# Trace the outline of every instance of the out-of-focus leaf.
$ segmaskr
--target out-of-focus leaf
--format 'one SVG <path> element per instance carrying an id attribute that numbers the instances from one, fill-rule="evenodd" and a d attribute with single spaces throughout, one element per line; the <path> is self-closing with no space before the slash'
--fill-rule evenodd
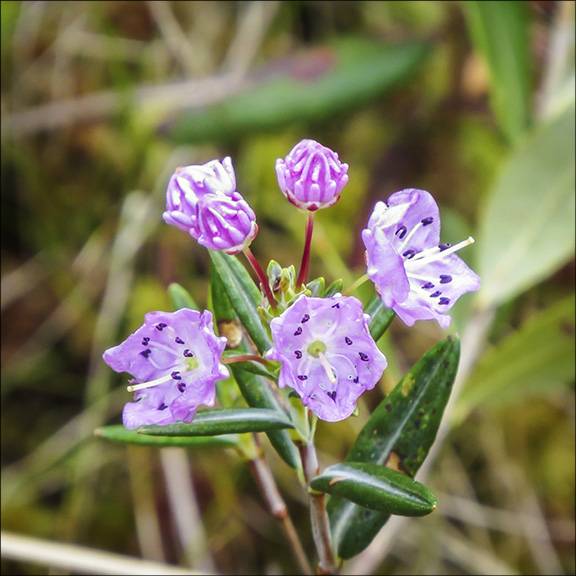
<path id="1" fill-rule="evenodd" d="M 484 55 L 489 69 L 491 85 L 491 101 L 494 112 L 503 132 L 513 143 L 527 130 L 531 114 L 531 56 L 529 32 L 530 25 L 529 4 L 523 1 L 499 0 L 476 0 L 462 2 L 472 40 L 479 51 Z"/>
<path id="2" fill-rule="evenodd" d="M 469 378 L 458 400 L 454 415 L 456 422 L 462 422 L 475 407 L 482 405 L 498 406 L 521 398 L 528 394 L 544 395 L 575 380 L 575 299 L 572 295 L 548 309 L 543 310 L 525 323 L 520 329 L 501 341 L 498 346 L 484 354 Z"/>
<path id="3" fill-rule="evenodd" d="M 187 290 L 177 283 L 171 283 L 168 287 L 168 292 L 172 303 L 175 310 L 186 308 L 195 310 L 199 310 L 198 306 L 192 297 Z"/>
<path id="4" fill-rule="evenodd" d="M 266 328 L 262 324 L 258 308 L 262 296 L 246 269 L 235 256 L 231 256 L 221 252 L 209 250 L 210 255 L 214 266 L 220 278 L 232 305 L 240 320 L 261 354 L 272 347 L 272 342 Z"/>
<path id="5" fill-rule="evenodd" d="M 143 426 L 138 429 L 139 433 L 156 436 L 214 436 L 225 434 L 253 433 L 294 427 L 289 418 L 280 412 L 275 410 L 253 408 L 243 409 L 213 408 L 215 409 L 207 409 L 197 412 L 192 422 L 188 423 L 177 423 L 159 426 L 155 425 Z"/>
<path id="6" fill-rule="evenodd" d="M 347 462 L 328 467 L 318 476 L 313 479 L 310 484 L 314 490 L 325 492 L 351 501 L 363 507 L 391 514 L 407 516 L 424 516 L 434 511 L 437 506 L 437 499 L 430 489 L 403 473 L 378 464 L 368 463 Z"/>
<path id="7" fill-rule="evenodd" d="M 369 329 L 371 334 L 376 342 L 383 335 L 390 325 L 396 315 L 394 311 L 385 307 L 380 297 L 376 293 L 366 306 L 364 312 L 370 316 Z"/>
<path id="8" fill-rule="evenodd" d="M 244 369 L 237 363 L 230 363 L 229 367 L 247 404 L 252 407 L 270 409 L 278 412 L 288 418 L 288 412 L 282 405 L 277 394 L 277 390 L 272 387 L 276 385 L 265 377 L 250 372 Z M 224 279 L 218 274 L 218 269 L 214 266 L 211 271 L 211 290 L 213 307 L 217 325 L 220 330 L 223 325 L 231 325 L 240 327 L 239 318 L 230 300 Z M 267 435 L 272 445 L 285 462 L 290 466 L 297 469 L 301 464 L 299 453 L 286 430 L 268 430 Z M 235 345 L 234 354 L 249 354 L 254 353 L 247 337 L 243 335 Z"/>
<path id="9" fill-rule="evenodd" d="M 426 457 L 437 433 L 445 407 L 448 401 L 457 370 L 460 352 L 460 341 L 454 337 L 448 337 L 436 345 L 423 356 L 376 409 L 360 433 L 346 458 L 346 462 L 366 462 L 387 466 L 414 476 Z M 334 541 L 338 555 L 345 559 L 355 556 L 367 547 L 390 516 L 386 512 L 373 511 L 369 512 L 349 501 L 333 496 L 327 505 Z"/>
<path id="10" fill-rule="evenodd" d="M 333 119 L 335 114 L 362 107 L 416 74 L 432 50 L 431 44 L 419 42 L 390 44 L 366 38 L 340 38 L 331 45 L 307 50 L 272 65 L 258 74 L 246 89 L 213 106 L 183 113 L 168 121 L 163 128 L 174 141 L 185 143 L 212 141 L 233 140 L 251 133 L 274 130 L 296 123 L 310 121 L 319 122 Z"/>
<path id="11" fill-rule="evenodd" d="M 99 428 L 94 431 L 95 436 L 116 442 L 146 446 L 169 447 L 233 447 L 237 445 L 239 440 L 237 435 L 229 434 L 217 436 L 191 437 L 165 437 L 140 434 L 135 430 L 129 430 L 121 425 L 112 425 Z"/>
<path id="12" fill-rule="evenodd" d="M 481 218 L 478 239 L 479 274 L 482 280 L 482 286 L 478 296 L 479 303 L 484 306 L 500 304 L 514 297 L 545 278 L 570 259 L 574 252 L 575 229 L 575 108 L 573 103 L 551 121 L 539 126 L 527 141 L 513 153 L 490 194 Z"/>
<path id="13" fill-rule="evenodd" d="M 342 279 L 338 279 L 334 281 L 326 288 L 326 289 L 323 295 L 323 297 L 327 297 L 325 298 L 331 297 L 335 294 L 342 291 L 343 285 L 343 281 Z"/>

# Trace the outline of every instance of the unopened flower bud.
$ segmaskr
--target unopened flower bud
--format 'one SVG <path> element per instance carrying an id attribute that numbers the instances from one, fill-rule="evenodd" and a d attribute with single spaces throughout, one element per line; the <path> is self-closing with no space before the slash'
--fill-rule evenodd
<path id="1" fill-rule="evenodd" d="M 298 143 L 284 159 L 278 159 L 275 166 L 280 189 L 290 202 L 302 209 L 312 211 L 334 205 L 338 200 L 342 189 L 349 179 L 347 174 L 348 165 L 340 162 L 337 153 L 313 140 L 306 139 Z"/>

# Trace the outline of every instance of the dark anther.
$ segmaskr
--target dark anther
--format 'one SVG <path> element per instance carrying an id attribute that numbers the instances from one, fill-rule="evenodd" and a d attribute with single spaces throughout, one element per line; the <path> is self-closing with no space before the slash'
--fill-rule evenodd
<path id="1" fill-rule="evenodd" d="M 175 339 L 175 342 L 179 344 L 183 344 L 185 343 L 182 339 L 177 336 Z"/>
<path id="2" fill-rule="evenodd" d="M 160 323 L 156 325 L 156 329 L 160 331 L 161 331 L 168 325 L 164 323 Z"/>
<path id="3" fill-rule="evenodd" d="M 306 314 L 302 317 L 301 322 L 304 323 L 310 320 L 310 315 L 308 314 Z"/>
<path id="4" fill-rule="evenodd" d="M 450 243 L 447 243 L 438 245 L 439 250 L 442 251 L 443 251 L 450 247 L 451 245 Z"/>
<path id="5" fill-rule="evenodd" d="M 142 345 L 145 346 L 149 343 L 150 339 L 150 337 L 144 337 L 142 340 Z"/>
<path id="6" fill-rule="evenodd" d="M 299 350 L 295 350 L 294 353 L 297 359 L 300 359 L 302 356 L 302 352 Z"/>
<path id="7" fill-rule="evenodd" d="M 368 355 L 362 352 L 359 352 L 360 359 L 363 361 L 368 361 L 369 359 Z"/>
<path id="8" fill-rule="evenodd" d="M 347 336 L 345 336 L 345 341 L 347 345 L 352 345 L 353 341 Z"/>
<path id="9" fill-rule="evenodd" d="M 331 392 L 327 392 L 327 395 L 334 401 L 336 401 L 337 392 L 335 390 Z"/>
<path id="10" fill-rule="evenodd" d="M 298 375 L 298 379 L 302 381 L 304 381 L 308 379 L 307 375 Z"/>
<path id="11" fill-rule="evenodd" d="M 430 289 L 434 288 L 434 284 L 431 282 L 426 282 L 422 287 L 422 289 L 426 290 L 430 290 Z"/>
<path id="12" fill-rule="evenodd" d="M 162 403 L 158 408 L 158 410 L 165 410 L 168 406 L 166 404 Z"/>
<path id="13" fill-rule="evenodd" d="M 186 357 L 193 357 L 194 355 L 189 349 L 185 349 L 183 353 L 183 356 Z"/>
<path id="14" fill-rule="evenodd" d="M 443 274 L 439 276 L 441 285 L 442 284 L 445 284 L 450 282 L 452 281 L 452 277 L 451 275 L 447 275 Z"/>
<path id="15" fill-rule="evenodd" d="M 300 335 L 302 332 L 302 328 L 300 327 L 298 327 L 294 333 L 294 336 Z"/>
<path id="16" fill-rule="evenodd" d="M 450 299 L 446 297 L 443 297 L 439 299 L 439 304 L 442 305 L 448 305 L 450 303 Z"/>
<path id="17" fill-rule="evenodd" d="M 338 303 L 335 304 L 330 307 L 335 308 L 340 308 L 340 304 Z"/>
<path id="18" fill-rule="evenodd" d="M 146 358 L 150 355 L 151 351 L 150 349 L 146 349 L 146 350 L 140 352 L 140 354 Z"/>
<path id="19" fill-rule="evenodd" d="M 359 378 L 357 377 L 356 376 L 353 380 L 354 383 L 359 383 Z"/>
<path id="20" fill-rule="evenodd" d="M 186 388 L 186 384 L 182 382 L 181 382 L 177 384 L 177 387 L 180 393 L 182 393 L 184 392 Z"/>
<path id="21" fill-rule="evenodd" d="M 440 291 L 435 291 L 434 293 L 430 294 L 431 299 L 432 298 L 435 298 L 441 295 L 443 293 Z"/>
<path id="22" fill-rule="evenodd" d="M 430 224 L 434 221 L 434 218 L 432 217 L 428 217 L 422 220 L 421 221 L 422 225 L 425 226 L 426 226 Z"/>
<path id="23" fill-rule="evenodd" d="M 181 380 L 180 372 L 178 371 L 173 371 L 171 374 L 172 379 L 177 380 Z"/>
<path id="24" fill-rule="evenodd" d="M 402 225 L 400 228 L 399 227 L 395 233 L 395 235 L 399 236 L 400 239 L 403 239 L 406 234 L 407 230 L 407 228 L 406 227 Z"/>
<path id="25" fill-rule="evenodd" d="M 409 249 L 402 254 L 402 256 L 408 259 L 412 258 L 416 253 L 416 251 L 412 249 Z"/>

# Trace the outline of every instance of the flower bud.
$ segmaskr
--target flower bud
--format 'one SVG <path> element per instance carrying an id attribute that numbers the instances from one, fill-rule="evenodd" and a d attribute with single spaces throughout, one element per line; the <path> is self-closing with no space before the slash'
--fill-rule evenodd
<path id="1" fill-rule="evenodd" d="M 340 162 L 336 153 L 313 140 L 306 139 L 298 143 L 284 159 L 277 159 L 275 167 L 280 188 L 289 201 L 298 207 L 307 210 L 312 211 L 334 205 L 339 199 L 341 190 L 348 181 L 348 165 Z"/>
<path id="2" fill-rule="evenodd" d="M 197 227 L 198 209 L 198 203 L 206 194 L 216 194 L 224 196 L 232 196 L 236 190 L 236 180 L 230 157 L 226 157 L 221 161 L 213 160 L 203 165 L 194 165 L 178 168 L 171 178 L 166 192 L 166 210 L 163 214 L 163 218 L 167 223 L 188 231 L 195 237 L 197 236 L 191 231 Z"/>
<path id="3" fill-rule="evenodd" d="M 239 193 L 234 193 L 231 197 L 215 194 L 205 195 L 198 203 L 197 231 L 198 235 L 195 237 L 201 245 L 213 250 L 223 250 L 230 255 L 239 253 L 251 242 L 258 232 L 258 227 L 255 220 L 255 213 Z"/>

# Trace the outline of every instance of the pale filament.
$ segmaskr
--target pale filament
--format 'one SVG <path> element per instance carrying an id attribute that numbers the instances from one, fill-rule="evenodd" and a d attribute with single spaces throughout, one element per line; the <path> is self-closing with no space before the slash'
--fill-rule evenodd
<path id="1" fill-rule="evenodd" d="M 321 363 L 324 368 L 329 379 L 332 384 L 336 384 L 337 380 L 332 367 L 328 361 L 324 353 L 319 350 L 317 353 Z"/>
<path id="2" fill-rule="evenodd" d="M 135 391 L 153 387 L 166 382 L 172 380 L 172 374 L 168 374 L 164 376 L 151 381 L 127 386 L 127 392 L 133 392 Z"/>
<path id="3" fill-rule="evenodd" d="M 437 248 L 425 250 L 419 253 L 412 258 L 405 261 L 405 268 L 414 268 L 440 260 L 470 244 L 474 243 L 474 239 L 470 236 L 468 239 L 461 242 L 444 250 L 440 250 Z M 435 250 L 433 254 L 429 255 L 431 250 Z"/>
<path id="4" fill-rule="evenodd" d="M 422 222 L 419 222 L 418 224 L 414 226 L 410 232 L 403 241 L 397 251 L 401 253 L 407 245 L 410 240 L 419 228 L 423 226 Z"/>

